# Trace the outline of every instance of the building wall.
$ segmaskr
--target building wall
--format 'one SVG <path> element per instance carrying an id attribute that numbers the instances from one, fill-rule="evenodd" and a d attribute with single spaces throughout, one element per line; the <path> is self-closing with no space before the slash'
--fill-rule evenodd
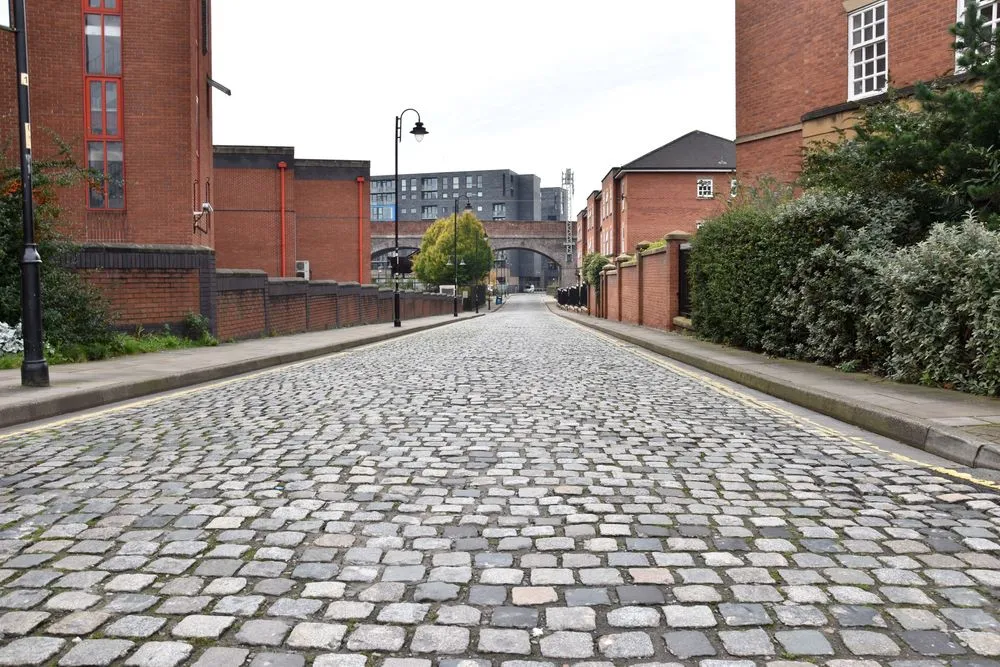
<path id="1" fill-rule="evenodd" d="M 122 3 L 121 123 L 124 146 L 125 209 L 104 211 L 87 210 L 87 185 L 81 182 L 60 192 L 64 229 L 77 241 L 213 246 L 212 233 L 193 232 L 194 199 L 206 200 L 205 185 L 211 181 L 210 151 L 212 132 L 206 78 L 211 72 L 211 51 L 201 53 L 201 0 L 182 0 L 172 3 Z M 59 149 L 50 132 L 70 147 L 70 156 L 81 166 L 86 166 L 84 59 L 84 4 L 76 0 L 32 0 L 27 6 L 33 156 L 37 165 L 57 156 Z M 0 78 L 0 134 L 14 140 L 5 142 L 8 159 L 17 164 L 17 117 L 13 35 L 0 35 L 0 70 L 10 74 Z"/>
<path id="2" fill-rule="evenodd" d="M 368 162 L 335 161 L 296 161 L 296 221 L 297 227 L 296 260 L 309 260 L 312 280 L 355 281 L 361 283 L 371 283 L 371 234 Z"/>
<path id="3" fill-rule="evenodd" d="M 573 219 L 570 210 L 569 191 L 562 187 L 540 188 L 541 216 L 539 219 L 546 220 L 567 221 Z"/>
<path id="4" fill-rule="evenodd" d="M 216 146 L 215 182 L 214 187 L 217 267 L 227 269 L 254 269 L 262 271 L 273 277 L 293 276 L 297 234 L 295 206 L 296 202 L 296 184 L 293 152 L 288 148 L 242 150 Z M 285 162 L 285 251 L 283 261 L 281 250 L 282 225 L 281 188 L 282 173 L 277 165 Z"/>
<path id="5" fill-rule="evenodd" d="M 618 183 L 615 177 L 615 170 L 611 170 L 603 179 L 598 211 L 600 223 L 602 240 L 601 251 L 608 255 L 613 257 L 623 252 L 619 214 L 620 210 L 620 195 Z"/>
<path id="6" fill-rule="evenodd" d="M 504 220 L 541 220 L 540 179 L 534 175 L 520 175 L 510 170 L 484 170 L 476 171 L 434 172 L 407 174 L 400 174 L 401 187 L 399 221 L 422 220 L 422 207 L 437 206 L 437 211 L 433 219 L 452 214 L 456 193 L 460 198 L 460 208 L 466 206 L 464 196 L 468 196 L 478 218 L 482 220 L 493 220 L 494 204 L 504 204 Z M 373 193 L 388 194 L 391 203 L 394 175 L 374 175 L 370 178 L 377 185 L 372 188 Z M 391 208 L 386 210 L 381 220 L 376 217 L 378 205 L 372 205 L 372 222 L 377 225 L 392 225 Z M 424 199 L 423 179 L 437 179 L 437 190 L 426 190 L 438 196 Z M 385 192 L 378 189 L 378 184 L 389 189 Z M 454 187 L 454 178 L 458 178 L 458 189 Z M 406 190 L 402 190 L 402 183 L 405 178 Z M 466 184 L 471 176 L 471 188 Z M 415 180 L 417 191 L 413 190 Z"/>
<path id="7" fill-rule="evenodd" d="M 744 180 L 767 174 L 789 178 L 799 172 L 801 161 L 793 147 L 802 147 L 802 116 L 839 105 L 849 106 L 848 71 L 848 13 L 840 0 L 736 0 L 736 54 L 738 167 Z M 888 0 L 888 66 L 892 84 L 897 89 L 953 73 L 955 61 L 948 28 L 957 21 L 957 3 L 952 0 Z M 759 136 L 778 133 L 777 137 Z"/>
<path id="8" fill-rule="evenodd" d="M 619 181 L 624 196 L 625 206 L 621 213 L 621 224 L 625 232 L 624 252 L 634 252 L 637 244 L 644 241 L 651 242 L 661 239 L 667 234 L 674 231 L 696 232 L 697 223 L 720 213 L 729 194 L 731 173 L 637 173 L 624 173 Z M 712 179 L 716 196 L 712 199 L 699 199 L 697 195 L 697 183 L 699 179 Z"/>

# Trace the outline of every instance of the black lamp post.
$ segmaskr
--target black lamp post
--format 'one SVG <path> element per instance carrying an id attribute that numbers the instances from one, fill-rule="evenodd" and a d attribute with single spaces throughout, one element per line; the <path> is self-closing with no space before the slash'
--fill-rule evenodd
<path id="1" fill-rule="evenodd" d="M 475 303 L 475 312 L 477 315 L 479 311 L 478 308 L 478 279 L 472 285 L 473 296 Z M 478 258 L 479 244 L 480 238 L 477 234 L 476 239 L 476 258 Z M 484 232 L 483 239 L 488 245 L 488 236 Z M 471 283 L 471 277 L 470 280 Z"/>
<path id="2" fill-rule="evenodd" d="M 394 255 L 397 269 L 393 272 L 394 284 L 394 327 L 401 327 L 401 317 L 399 287 L 399 272 L 400 264 L 399 241 L 399 211 L 400 207 L 399 186 L 399 162 L 398 155 L 399 147 L 402 137 L 402 118 L 407 112 L 412 111 L 417 115 L 417 120 L 411 132 L 419 143 L 428 132 L 421 121 L 419 112 L 412 108 L 408 108 L 395 117 L 395 168 L 394 172 L 395 178 L 394 232 L 395 239 L 394 248 Z"/>
<path id="3" fill-rule="evenodd" d="M 467 195 L 456 195 L 454 199 L 453 230 L 453 256 L 452 263 L 454 267 L 454 276 L 455 278 L 453 303 L 454 317 L 458 317 L 458 302 L 459 298 L 458 293 L 459 282 L 458 275 L 458 265 L 457 251 L 458 229 L 457 224 L 458 208 L 459 198 L 466 198 L 466 204 L 463 211 L 472 211 L 471 201 Z M 464 258 L 462 264 L 464 266 Z"/>
<path id="4" fill-rule="evenodd" d="M 20 155 L 20 168 L 22 187 L 23 254 L 21 261 L 21 284 L 23 359 L 21 370 L 22 387 L 46 387 L 50 384 L 48 366 L 43 354 L 40 271 L 41 259 L 34 237 L 31 128 L 30 117 L 25 0 L 12 0 L 13 30 L 15 34 Z"/>

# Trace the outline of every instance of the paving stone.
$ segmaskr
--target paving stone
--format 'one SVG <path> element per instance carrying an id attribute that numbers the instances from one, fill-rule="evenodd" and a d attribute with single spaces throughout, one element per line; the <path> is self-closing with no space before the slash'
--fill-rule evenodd
<path id="1" fill-rule="evenodd" d="M 219 647 L 211 647 L 204 651 L 192 667 L 238 667 L 244 664 L 249 654 L 248 650 L 239 648 Z"/>
<path id="2" fill-rule="evenodd" d="M 564 608 L 554 607 L 545 608 L 545 619 L 547 629 L 555 631 L 568 630 L 593 631 L 596 627 L 596 615 L 595 610 L 587 607 L 568 607 Z"/>
<path id="3" fill-rule="evenodd" d="M 160 630 L 166 624 L 166 619 L 149 616 L 130 615 L 118 619 L 106 627 L 103 632 L 106 636 L 113 637 L 138 638 L 142 639 L 150 637 Z M 170 644 L 178 644 L 175 642 L 166 642 Z"/>
<path id="4" fill-rule="evenodd" d="M 8 666 L 19 665 L 40 665 L 44 664 L 60 652 L 66 643 L 63 639 L 48 637 L 24 637 L 16 639 L 0 647 L 0 665 Z"/>
<path id="5" fill-rule="evenodd" d="M 543 656 L 553 658 L 588 658 L 594 655 L 594 640 L 590 633 L 582 632 L 560 631 L 540 639 L 540 649 Z"/>
<path id="6" fill-rule="evenodd" d="M 769 656 L 775 654 L 775 650 L 767 633 L 760 629 L 747 630 L 719 631 L 719 637 L 728 653 L 735 656 Z"/>
<path id="7" fill-rule="evenodd" d="M 840 633 L 842 641 L 851 653 L 861 656 L 871 655 L 880 656 L 899 656 L 900 650 L 897 644 L 887 636 L 883 634 L 869 631 L 853 630 L 845 630 Z"/>
<path id="8" fill-rule="evenodd" d="M 289 635 L 286 642 L 289 647 L 299 649 L 322 649 L 331 650 L 339 647 L 347 630 L 346 625 L 303 622 L 296 625 Z"/>
<path id="9" fill-rule="evenodd" d="M 833 655 L 834 650 L 824 635 L 820 632 L 812 630 L 798 630 L 794 631 L 776 632 L 775 637 L 788 655 L 798 656 Z"/>
<path id="10" fill-rule="evenodd" d="M 250 664 L 250 667 L 305 667 L 306 661 L 304 656 L 295 654 L 281 653 L 258 653 Z"/>
<path id="11" fill-rule="evenodd" d="M 349 636 L 346 643 L 346 649 L 353 651 L 399 651 L 405 643 L 405 631 L 402 627 L 374 625 L 359 625 Z"/>
<path id="12" fill-rule="evenodd" d="M 283 621 L 254 619 L 243 623 L 235 637 L 236 641 L 243 644 L 258 646 L 277 646 L 281 644 L 289 630 L 289 624 Z"/>
<path id="13" fill-rule="evenodd" d="M 126 640 L 98 639 L 84 639 L 75 645 L 59 659 L 58 664 L 67 667 L 105 665 L 109 665 L 125 656 L 134 646 L 133 642 Z"/>
<path id="14" fill-rule="evenodd" d="M 470 634 L 468 628 L 453 626 L 435 626 L 423 625 L 416 628 L 410 646 L 411 651 L 418 653 L 431 653 L 441 655 L 448 655 L 465 654 L 469 646 Z"/>
<path id="15" fill-rule="evenodd" d="M 130 666 L 145 667 L 173 667 L 184 662 L 193 651 L 193 646 L 182 642 L 150 642 L 140 646 L 138 650 L 129 657 L 125 664 Z"/>
<path id="16" fill-rule="evenodd" d="M 436 623 L 444 625 L 451 625 L 474 626 L 480 624 L 482 615 L 480 611 L 474 607 L 462 605 L 457 605 L 453 606 L 440 606 L 437 611 Z"/>
<path id="17" fill-rule="evenodd" d="M 0 635 L 26 635 L 39 625 L 51 617 L 51 613 L 38 611 L 13 611 L 0 615 Z"/>
<path id="18" fill-rule="evenodd" d="M 478 652 L 488 654 L 510 654 L 529 655 L 531 651 L 529 632 L 522 630 L 512 630 L 490 629 L 484 628 L 479 631 Z"/>
<path id="19" fill-rule="evenodd" d="M 685 659 L 707 656 L 714 656 L 716 652 L 707 636 L 701 632 L 695 631 L 678 631 L 664 634 L 663 638 L 668 650 L 675 656 L 681 659 Z"/>
<path id="20" fill-rule="evenodd" d="M 598 640 L 598 646 L 601 652 L 605 657 L 613 659 L 642 658 L 653 656 L 655 651 L 650 636 L 643 632 L 629 632 L 627 633 L 613 634 L 601 636 Z"/>
<path id="21" fill-rule="evenodd" d="M 60 635 L 82 636 L 90 634 L 103 624 L 112 616 L 108 612 L 73 612 L 47 627 L 46 632 L 51 634 Z"/>

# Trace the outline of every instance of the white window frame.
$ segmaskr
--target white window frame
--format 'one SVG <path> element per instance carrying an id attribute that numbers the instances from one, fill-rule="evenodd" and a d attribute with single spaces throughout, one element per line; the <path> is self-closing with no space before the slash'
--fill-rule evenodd
<path id="1" fill-rule="evenodd" d="M 889 21 L 888 0 L 881 0 L 871 3 L 853 12 L 848 15 L 848 50 L 847 54 L 848 82 L 848 101 L 854 101 L 882 94 L 888 90 L 889 82 Z M 872 75 L 867 75 L 863 70 L 861 80 L 863 90 L 859 93 L 855 93 L 855 83 L 859 82 L 854 76 L 855 65 L 855 51 L 869 47 L 875 49 L 874 59 L 870 60 L 862 60 L 862 67 L 870 61 L 874 66 L 880 58 L 877 52 L 879 42 L 885 44 L 885 52 L 883 57 L 885 61 L 885 71 L 880 74 L 884 77 L 883 87 L 877 87 L 870 91 L 864 91 L 865 80 L 874 76 L 877 82 L 880 72 L 874 71 Z M 884 34 L 879 38 L 874 35 L 879 22 L 876 18 L 871 25 L 873 35 L 871 39 L 864 39 L 864 15 L 868 12 L 876 13 L 880 6 L 884 13 Z M 855 30 L 854 25 L 855 17 L 862 17 L 862 24 L 860 29 L 862 33 L 861 41 L 856 43 L 854 36 Z"/>
<path id="2" fill-rule="evenodd" d="M 708 178 L 699 178 L 697 181 L 697 199 L 714 199 L 714 179 Z"/>
<path id="3" fill-rule="evenodd" d="M 978 0 L 978 5 L 980 8 L 992 5 L 995 7 L 995 19 L 989 22 L 995 34 L 1000 28 L 1000 0 Z M 957 0 L 956 17 L 957 23 L 965 20 L 966 0 Z M 962 52 L 956 51 L 955 56 L 956 59 L 955 72 L 960 73 L 966 71 L 958 65 L 958 59 Z"/>

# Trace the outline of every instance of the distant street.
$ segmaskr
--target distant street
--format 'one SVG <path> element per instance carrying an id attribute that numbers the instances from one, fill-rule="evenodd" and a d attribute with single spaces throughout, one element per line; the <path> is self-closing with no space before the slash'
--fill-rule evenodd
<path id="1" fill-rule="evenodd" d="M 810 429 L 792 418 L 733 398 L 551 314 L 539 295 L 523 295 L 486 317 L 0 439 L 0 665 L 140 665 L 385 667 L 674 664 L 716 667 L 823 664 L 831 667 L 1000 665 L 988 657 L 1000 655 L 1000 510 L 996 495 Z"/>

